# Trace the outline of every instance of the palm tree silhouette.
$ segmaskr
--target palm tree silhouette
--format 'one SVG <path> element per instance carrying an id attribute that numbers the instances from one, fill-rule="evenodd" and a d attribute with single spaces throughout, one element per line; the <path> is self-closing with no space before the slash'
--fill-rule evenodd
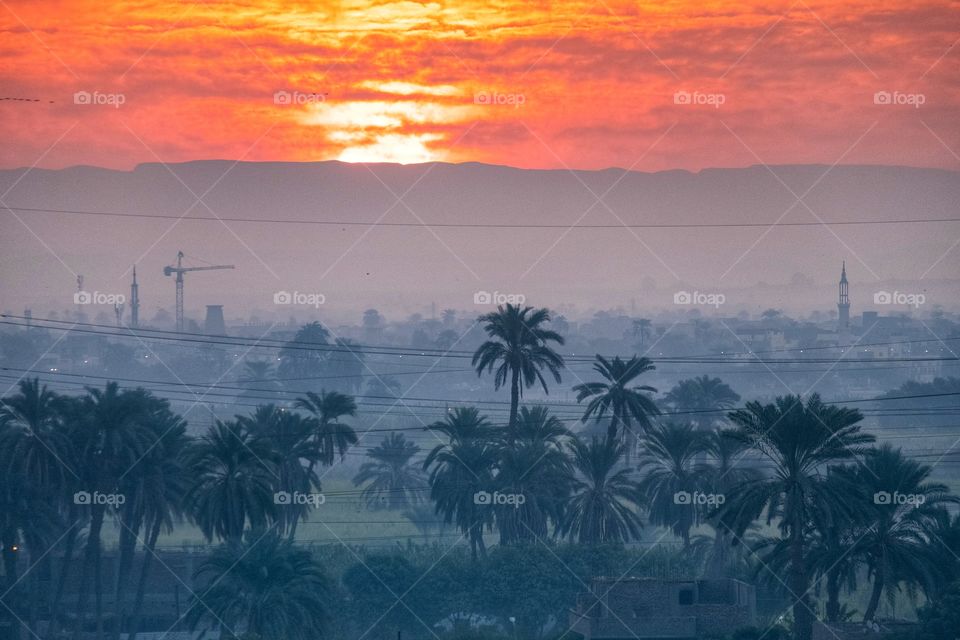
<path id="1" fill-rule="evenodd" d="M 432 423 L 426 428 L 447 436 L 448 441 L 438 445 L 427 455 L 423 463 L 423 469 L 429 472 L 430 497 L 434 504 L 435 512 L 443 517 L 445 523 L 453 523 L 469 538 L 472 556 L 475 560 L 478 555 L 486 556 L 486 548 L 483 537 L 484 528 L 493 523 L 493 509 L 480 498 L 493 490 L 494 473 L 498 458 L 497 430 L 491 427 L 475 408 L 458 408 L 449 413 L 445 420 Z"/>
<path id="2" fill-rule="evenodd" d="M 623 439 L 627 445 L 625 461 L 630 464 L 631 455 L 636 446 L 637 436 L 632 427 L 635 421 L 643 432 L 651 427 L 650 417 L 659 415 L 660 411 L 653 399 L 648 394 L 658 391 L 653 387 L 645 385 L 630 386 L 631 382 L 644 373 L 655 370 L 655 366 L 649 358 L 634 356 L 625 361 L 618 356 L 610 360 L 598 354 L 593 369 L 603 378 L 605 382 L 588 382 L 574 386 L 578 403 L 590 397 L 582 419 L 584 423 L 592 416 L 599 422 L 609 411 L 610 419 L 607 438 L 611 440 Z"/>
<path id="3" fill-rule="evenodd" d="M 683 419 L 692 422 L 702 429 L 708 429 L 715 425 L 722 417 L 724 412 L 734 407 L 741 397 L 719 378 L 706 375 L 679 381 L 664 397 L 664 403 L 675 413 L 682 414 Z"/>
<path id="4" fill-rule="evenodd" d="M 773 469 L 771 474 L 741 485 L 725 503 L 720 522 L 740 538 L 751 524 L 765 513 L 768 525 L 776 519 L 789 556 L 787 584 L 796 601 L 793 608 L 797 640 L 809 640 L 812 634 L 813 614 L 807 593 L 809 589 L 809 548 L 813 518 L 817 509 L 826 509 L 842 514 L 849 496 L 832 494 L 819 479 L 828 465 L 841 463 L 863 453 L 874 436 L 860 432 L 861 413 L 857 410 L 825 405 L 815 393 L 805 402 L 798 396 L 778 397 L 774 403 L 765 405 L 755 401 L 728 415 L 736 427 L 732 434 L 757 451 Z"/>
<path id="5" fill-rule="evenodd" d="M 940 552 L 934 543 L 939 517 L 946 507 L 959 501 L 945 484 L 930 481 L 932 467 L 906 457 L 888 442 L 869 451 L 862 464 L 837 470 L 838 474 L 845 477 L 862 491 L 861 504 L 866 507 L 867 518 L 854 546 L 854 553 L 865 560 L 873 583 L 870 597 L 863 618 L 865 622 L 873 620 L 883 592 L 902 583 L 923 588 L 931 596 L 941 583 L 941 571 L 944 567 Z"/>
<path id="6" fill-rule="evenodd" d="M 308 392 L 305 397 L 298 398 L 294 406 L 309 411 L 317 419 L 314 437 L 320 452 L 320 460 L 323 464 L 332 465 L 337 454 L 342 458 L 350 446 L 356 444 L 358 440 L 354 430 L 349 426 L 339 422 L 339 418 L 356 416 L 357 407 L 353 397 L 336 391 L 321 391 L 321 393 Z"/>
<path id="7" fill-rule="evenodd" d="M 483 343 L 473 355 L 472 362 L 479 377 L 484 371 L 493 372 L 496 367 L 494 380 L 495 390 L 509 383 L 511 392 L 511 405 L 508 426 L 508 438 L 513 439 L 520 399 L 524 388 L 528 388 L 539 382 L 545 393 L 550 393 L 541 370 L 546 369 L 557 383 L 561 382 L 560 370 L 563 366 L 563 358 L 548 345 L 551 341 L 563 346 L 565 340 L 560 334 L 543 326 L 550 321 L 550 312 L 546 309 L 509 305 L 498 307 L 497 311 L 481 316 L 480 320 L 490 339 Z"/>
<path id="8" fill-rule="evenodd" d="M 638 466 L 643 477 L 640 483 L 641 489 L 649 501 L 649 518 L 652 524 L 668 527 L 683 541 L 684 549 L 690 546 L 690 529 L 702 523 L 706 512 L 705 506 L 694 502 L 693 496 L 704 489 L 704 478 L 696 467 L 695 460 L 706 448 L 707 444 L 703 436 L 690 425 L 673 423 L 667 423 L 650 428 L 642 439 L 644 450 L 640 457 Z"/>
<path id="9" fill-rule="evenodd" d="M 358 486 L 368 483 L 362 491 L 362 499 L 370 505 L 376 505 L 381 497 L 389 509 L 402 509 L 418 503 L 424 498 L 420 490 L 426 487 L 425 479 L 419 467 L 411 464 L 411 460 L 420 452 L 420 447 L 408 440 L 403 434 L 393 433 L 376 446 L 368 451 L 367 456 L 371 461 L 362 464 L 359 471 L 353 479 L 353 485 Z"/>
<path id="10" fill-rule="evenodd" d="M 255 436 L 237 422 L 218 421 L 190 447 L 189 462 L 192 482 L 184 498 L 188 511 L 208 541 L 217 538 L 238 544 L 247 527 L 261 531 L 276 518 L 274 488 L 279 476 L 275 467 L 272 449 L 264 439 Z"/>
<path id="11" fill-rule="evenodd" d="M 574 467 L 580 476 L 573 481 L 572 488 L 573 494 L 567 506 L 560 533 L 583 544 L 599 544 L 613 542 L 627 542 L 639 538 L 642 525 L 639 509 L 643 502 L 643 497 L 629 467 L 621 467 L 621 461 L 625 453 L 625 444 L 605 438 L 599 439 L 594 437 L 588 445 L 577 438 L 570 445 Z"/>
<path id="12" fill-rule="evenodd" d="M 197 571 L 195 577 L 202 585 L 187 615 L 191 628 L 195 628 L 202 619 L 209 618 L 215 622 L 222 621 L 233 628 L 224 630 L 232 633 L 243 631 L 251 637 L 267 640 L 310 640 L 325 636 L 330 619 L 329 602 L 331 595 L 331 586 L 321 567 L 308 550 L 295 548 L 289 540 L 284 540 L 275 531 L 264 533 L 250 532 L 244 541 L 234 540 L 217 548 Z"/>

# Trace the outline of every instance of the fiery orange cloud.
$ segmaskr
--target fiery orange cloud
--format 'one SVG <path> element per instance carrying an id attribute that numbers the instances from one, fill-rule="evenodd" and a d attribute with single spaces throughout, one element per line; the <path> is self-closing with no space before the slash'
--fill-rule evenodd
<path id="1" fill-rule="evenodd" d="M 89 164 L 123 168 L 145 161 L 181 161 L 205 158 L 414 162 L 472 160 L 528 167 L 671 169 L 770 163 L 884 163 L 956 168 L 960 163 L 960 29 L 960 4 L 939 2 L 790 0 L 783 2 L 586 2 L 474 1 L 204 2 L 2 0 L 0 8 L 0 97 L 37 100 L 0 100 L 0 167 Z"/>

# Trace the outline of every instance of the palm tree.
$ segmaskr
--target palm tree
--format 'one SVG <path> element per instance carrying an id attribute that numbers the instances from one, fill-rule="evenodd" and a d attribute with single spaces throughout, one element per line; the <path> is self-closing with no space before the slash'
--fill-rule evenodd
<path id="1" fill-rule="evenodd" d="M 29 553 L 31 565 L 44 558 L 40 553 L 46 553 L 50 544 L 60 536 L 63 529 L 61 519 L 55 503 L 51 504 L 47 488 L 33 484 L 29 478 L 22 473 L 0 472 L 0 555 L 2 559 L 3 577 L 0 581 L 0 592 L 7 596 L 4 608 L 0 612 L 0 620 L 9 621 L 13 629 L 17 629 L 20 623 L 12 615 L 26 620 L 26 627 L 32 633 L 36 633 L 36 614 L 40 598 L 35 569 L 24 576 L 19 575 L 19 558 L 25 546 Z"/>
<path id="2" fill-rule="evenodd" d="M 186 434 L 186 423 L 180 416 L 165 411 L 150 425 L 154 433 L 158 434 L 157 444 L 151 452 L 140 464 L 138 476 L 142 526 L 147 536 L 142 542 L 143 558 L 129 625 L 129 640 L 134 640 L 139 629 L 144 598 L 160 532 L 172 532 L 176 521 L 183 517 L 182 505 L 188 484 L 185 453 L 191 440 Z M 124 617 L 122 590 L 126 573 L 118 573 L 118 590 L 116 600 L 120 609 L 118 615 L 116 637 Z"/>
<path id="3" fill-rule="evenodd" d="M 644 373 L 655 370 L 652 361 L 645 357 L 634 356 L 625 361 L 618 357 L 609 360 L 598 354 L 593 368 L 605 381 L 585 383 L 574 386 L 578 402 L 591 398 L 581 419 L 585 423 L 592 415 L 599 422 L 609 411 L 610 419 L 607 438 L 614 440 L 623 437 L 627 445 L 626 460 L 628 465 L 636 442 L 636 435 L 631 427 L 634 422 L 644 431 L 651 427 L 650 417 L 661 414 L 649 393 L 656 393 L 656 389 L 647 385 L 630 385 L 634 380 Z M 624 438 L 624 430 L 630 435 Z"/>
<path id="4" fill-rule="evenodd" d="M 664 397 L 664 403 L 671 408 L 672 412 L 680 414 L 686 414 L 684 418 L 692 422 L 702 429 L 712 428 L 725 411 L 732 409 L 742 398 L 719 378 L 712 378 L 706 375 L 679 381 Z"/>
<path id="5" fill-rule="evenodd" d="M 243 633 L 262 640 L 311 640 L 324 636 L 329 620 L 330 585 L 321 567 L 309 551 L 297 548 L 274 532 L 259 535 L 250 532 L 245 541 L 234 540 L 217 548 L 199 568 L 195 577 L 204 584 L 186 616 L 194 629 L 202 619 L 225 623 L 232 638 Z"/>
<path id="6" fill-rule="evenodd" d="M 588 445 L 576 438 L 570 445 L 574 466 L 579 475 L 573 482 L 573 494 L 567 507 L 560 534 L 577 540 L 582 544 L 599 544 L 611 542 L 627 542 L 639 538 L 642 525 L 639 509 L 643 501 L 642 495 L 629 467 L 619 468 L 626 446 L 613 440 L 593 438 Z"/>
<path id="7" fill-rule="evenodd" d="M 273 484 L 273 492 L 291 495 L 297 493 L 310 493 L 315 489 L 320 491 L 320 481 L 312 467 L 321 459 L 320 450 L 314 438 L 317 428 L 317 421 L 271 405 L 259 405 L 252 415 L 238 417 L 237 422 L 269 451 L 269 458 L 276 473 Z M 308 507 L 306 503 L 286 502 L 279 506 L 276 513 L 280 532 L 288 535 L 291 540 L 295 537 L 298 523 L 307 517 Z"/>
<path id="8" fill-rule="evenodd" d="M 287 342 L 279 352 L 280 364 L 278 368 L 279 375 L 287 383 L 297 379 L 304 379 L 315 378 L 324 374 L 327 361 L 331 356 L 329 345 L 330 332 L 319 322 L 312 322 L 301 327 L 297 332 L 292 340 Z"/>
<path id="9" fill-rule="evenodd" d="M 349 446 L 356 444 L 358 439 L 354 431 L 350 426 L 340 423 L 339 419 L 346 416 L 352 417 L 356 415 L 357 407 L 353 397 L 336 391 L 321 391 L 321 393 L 308 392 L 305 397 L 298 398 L 294 406 L 309 411 L 317 419 L 314 437 L 320 453 L 320 461 L 327 466 L 333 464 L 336 454 L 343 458 Z"/>
<path id="10" fill-rule="evenodd" d="M 117 507 L 136 497 L 121 493 L 123 480 L 149 452 L 156 440 L 149 424 L 160 401 L 141 389 L 121 391 L 116 382 L 109 382 L 103 390 L 88 388 L 82 404 L 83 418 L 78 436 L 80 449 L 78 456 L 82 463 L 79 472 L 86 495 L 86 508 L 89 513 L 89 523 L 80 582 L 85 585 L 89 572 L 93 572 L 93 590 L 83 586 L 78 599 L 74 639 L 79 638 L 88 595 L 94 592 L 97 639 L 103 636 L 101 533 L 106 516 L 115 512 Z"/>
<path id="11" fill-rule="evenodd" d="M 376 447 L 369 450 L 367 455 L 372 461 L 363 463 L 353 480 L 355 487 L 369 482 L 363 490 L 362 497 L 369 505 L 377 504 L 379 499 L 385 497 L 385 503 L 389 509 L 402 509 L 422 501 L 421 488 L 426 488 L 425 480 L 420 469 L 410 462 L 419 452 L 421 448 L 409 440 L 402 434 L 392 433 Z"/>
<path id="12" fill-rule="evenodd" d="M 116 521 L 119 525 L 118 562 L 114 587 L 116 614 L 114 621 L 113 637 L 118 640 L 126 613 L 124 595 L 136 552 L 137 541 L 146 522 L 148 511 L 154 508 L 152 501 L 159 497 L 154 494 L 163 488 L 154 485 L 163 479 L 157 477 L 158 467 L 166 462 L 162 457 L 167 446 L 176 438 L 185 438 L 185 424 L 180 417 L 170 412 L 168 401 L 145 396 L 143 414 L 139 419 L 150 435 L 152 444 L 136 462 L 118 478 L 118 492 L 124 496 L 124 503 L 115 509 Z"/>
<path id="13" fill-rule="evenodd" d="M 238 379 L 238 384 L 244 388 L 239 397 L 245 399 L 257 401 L 265 395 L 269 398 L 275 399 L 281 391 L 281 383 L 275 379 L 275 368 L 273 362 L 266 360 L 250 360 L 245 362 L 243 374 Z"/>
<path id="14" fill-rule="evenodd" d="M 436 446 L 426 457 L 422 468 L 429 473 L 430 498 L 434 503 L 435 512 L 443 517 L 445 523 L 453 523 L 469 538 L 473 558 L 487 553 L 483 537 L 484 527 L 492 524 L 493 512 L 489 504 L 483 504 L 479 497 L 493 489 L 494 473 L 499 453 L 499 441 L 494 437 L 496 433 L 475 408 L 459 408 L 451 412 L 444 420 L 429 425 L 427 429 L 446 435 L 449 441 Z"/>
<path id="15" fill-rule="evenodd" d="M 71 447 L 68 434 L 62 423 L 58 410 L 59 396 L 36 379 L 19 381 L 19 393 L 0 401 L 0 470 L 21 473 L 35 485 L 56 492 L 64 487 L 73 471 L 65 461 L 69 459 Z"/>
<path id="16" fill-rule="evenodd" d="M 562 521 L 563 509 L 568 497 L 572 479 L 572 471 L 569 460 L 559 445 L 548 440 L 536 439 L 519 439 L 512 443 L 499 447 L 496 465 L 497 473 L 493 483 L 495 491 L 510 498 L 504 504 L 494 505 L 495 516 L 501 544 L 544 540 L 548 534 L 548 523 L 552 520 L 555 524 Z"/>
<path id="17" fill-rule="evenodd" d="M 8 589 L 17 582 L 17 560 L 23 541 L 32 558 L 46 558 L 49 543 L 61 528 L 58 506 L 75 473 L 67 461 L 71 459 L 70 439 L 58 412 L 59 396 L 35 379 L 20 381 L 18 393 L 0 401 L 0 487 L 0 543 Z M 39 598 L 37 572 L 33 572 L 30 583 L 33 599 Z M 28 628 L 35 628 L 33 617 L 37 607 L 31 606 L 28 615 Z"/>
<path id="18" fill-rule="evenodd" d="M 541 405 L 530 407 L 523 406 L 519 409 L 516 437 L 519 439 L 534 442 L 541 442 L 561 447 L 564 439 L 573 438 L 572 434 L 558 417 L 550 414 L 548 407 Z"/>
<path id="19" fill-rule="evenodd" d="M 813 614 L 807 593 L 809 589 L 809 543 L 815 509 L 829 509 L 833 513 L 844 513 L 852 496 L 831 494 L 822 480 L 828 465 L 840 463 L 864 452 L 865 446 L 874 440 L 872 436 L 860 432 L 860 411 L 824 404 L 815 393 L 805 402 L 798 396 L 778 397 L 773 404 L 764 405 L 755 401 L 728 415 L 736 427 L 733 435 L 758 452 L 774 468 L 771 474 L 740 486 L 725 503 L 720 523 L 740 538 L 749 526 L 766 512 L 767 524 L 779 519 L 778 525 L 789 554 L 787 583 L 795 602 L 793 612 L 797 640 L 809 640 L 812 634 Z"/>
<path id="20" fill-rule="evenodd" d="M 276 510 L 273 488 L 279 477 L 273 459 L 273 453 L 266 441 L 253 435 L 239 423 L 217 421 L 204 436 L 192 444 L 187 455 L 192 483 L 184 497 L 186 508 L 208 541 L 217 538 L 235 543 L 239 542 L 247 526 L 254 530 L 264 529 L 275 518 Z"/>
<path id="21" fill-rule="evenodd" d="M 639 486 L 650 503 L 649 520 L 655 525 L 669 527 L 683 542 L 685 549 L 690 546 L 690 529 L 702 523 L 706 512 L 705 505 L 695 500 L 696 496 L 706 488 L 704 478 L 695 465 L 695 460 L 706 448 L 707 444 L 704 439 L 691 425 L 670 423 L 650 428 L 643 439 L 644 451 L 639 460 L 639 468 L 643 476 Z"/>
<path id="22" fill-rule="evenodd" d="M 458 407 L 449 410 L 443 421 L 437 421 L 427 426 L 426 430 L 443 434 L 451 441 L 464 442 L 498 438 L 500 430 L 490 424 L 486 418 L 480 414 L 479 410 L 474 407 Z M 442 444 L 433 450 L 446 445 Z"/>
<path id="23" fill-rule="evenodd" d="M 563 358 L 548 345 L 551 341 L 563 346 L 565 340 L 560 334 L 543 326 L 550 321 L 550 312 L 546 309 L 509 305 L 498 307 L 497 311 L 481 316 L 479 320 L 485 323 L 484 328 L 490 339 L 483 343 L 473 355 L 472 364 L 476 369 L 478 376 L 496 369 L 494 380 L 496 390 L 510 382 L 511 406 L 508 427 L 508 438 L 514 438 L 520 398 L 524 387 L 529 388 L 538 382 L 546 394 L 550 392 L 541 370 L 546 369 L 558 384 L 561 380 L 560 370 L 563 366 Z"/>
<path id="24" fill-rule="evenodd" d="M 845 587 L 850 592 L 855 591 L 863 557 L 854 551 L 865 527 L 872 526 L 871 513 L 862 486 L 854 482 L 844 473 L 837 473 L 844 467 L 831 467 L 824 481 L 826 490 L 837 495 L 856 496 L 849 510 L 837 513 L 828 505 L 814 505 L 809 560 L 809 567 L 811 571 L 825 581 L 826 600 L 824 610 L 826 621 L 833 623 L 841 622 L 845 613 L 850 613 L 840 601 L 841 590 Z M 785 570 L 789 563 L 789 550 L 785 544 L 780 544 L 782 560 L 779 564 Z"/>
<path id="25" fill-rule="evenodd" d="M 836 472 L 862 490 L 862 499 L 869 512 L 868 523 L 854 546 L 855 553 L 865 559 L 873 582 L 871 596 L 864 614 L 864 622 L 873 620 L 884 590 L 890 592 L 901 583 L 921 586 L 929 596 L 942 581 L 940 573 L 944 566 L 940 550 L 933 544 L 940 516 L 946 506 L 959 501 L 944 484 L 929 481 L 933 468 L 908 458 L 888 443 L 868 452 L 861 465 L 840 469 Z"/>
<path id="26" fill-rule="evenodd" d="M 747 446 L 729 430 L 714 430 L 704 434 L 703 442 L 706 459 L 695 469 L 705 480 L 705 485 L 712 494 L 725 496 L 732 493 L 738 486 L 759 478 L 759 471 L 755 468 L 739 464 Z M 714 544 L 706 569 L 706 575 L 713 577 L 721 577 L 732 559 L 730 555 L 733 542 L 728 530 L 717 522 L 717 513 L 707 513 L 708 520 L 715 530 Z"/>

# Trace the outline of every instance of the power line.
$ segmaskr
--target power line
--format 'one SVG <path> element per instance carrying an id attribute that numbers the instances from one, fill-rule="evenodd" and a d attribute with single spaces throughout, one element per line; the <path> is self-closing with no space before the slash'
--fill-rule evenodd
<path id="1" fill-rule="evenodd" d="M 138 383 L 188 387 L 192 386 L 221 389 L 232 389 L 239 392 L 230 396 L 240 395 L 245 391 L 261 391 L 271 393 L 306 394 L 307 390 L 295 390 L 279 391 L 263 389 L 252 389 L 240 386 L 225 385 L 216 383 L 151 380 L 143 379 L 62 372 L 35 372 L 44 375 L 90 378 L 128 383 Z M 369 399 L 397 402 L 409 401 L 416 402 L 436 402 L 441 404 L 436 408 L 443 408 L 452 403 L 473 405 L 484 404 L 507 406 L 511 402 L 496 400 L 460 400 L 431 397 L 403 397 L 376 395 L 354 394 L 354 398 L 362 400 Z M 824 400 L 824 404 L 855 404 L 915 399 L 959 396 L 960 392 L 936 392 L 925 394 L 911 394 L 855 399 Z M 704 408 L 672 412 L 663 415 L 671 416 L 710 413 L 723 413 L 748 408 L 744 406 L 722 409 Z M 536 404 L 574 408 L 583 407 L 580 403 L 541 402 Z M 30 373 L 32 370 L 0 366 L 0 370 L 4 370 Z"/>
<path id="2" fill-rule="evenodd" d="M 280 349 L 292 351 L 328 352 L 370 355 L 446 358 L 473 358 L 473 353 L 468 351 L 445 351 L 437 349 L 416 349 L 409 347 L 396 347 L 380 345 L 311 343 L 292 340 L 288 341 L 220 336 L 150 329 L 148 333 L 161 335 L 145 335 L 143 330 L 131 330 L 121 331 L 110 325 L 54 320 L 40 320 L 0 313 L 2 318 L 24 318 L 20 323 L 4 319 L 0 324 L 97 335 L 129 339 L 133 338 L 237 347 Z M 758 352 L 731 352 L 730 354 L 699 356 L 656 356 L 654 362 L 704 364 L 748 364 L 752 363 L 791 364 L 837 363 L 838 359 L 792 358 L 759 359 L 747 360 L 736 356 L 754 357 Z M 870 358 L 841 358 L 839 362 L 869 363 L 884 362 L 939 362 L 960 360 L 957 356 L 939 357 L 894 357 L 878 359 Z M 960 340 L 960 336 L 950 338 L 880 343 L 876 345 L 940 342 Z M 595 357 L 564 355 L 564 359 L 569 362 L 594 363 Z M 73 325 L 70 327 L 37 327 L 35 322 L 45 322 Z M 836 349 L 840 347 L 832 346 L 790 349 L 785 351 Z M 75 328 L 79 327 L 103 327 L 109 330 L 99 331 Z M 862 344 L 849 347 L 853 351 L 872 344 Z"/>
<path id="3" fill-rule="evenodd" d="M 770 227 L 769 223 L 746 222 L 726 223 L 651 223 L 619 224 L 577 224 L 572 226 L 565 224 L 467 223 L 386 222 L 347 220 L 315 220 L 224 217 L 211 217 L 192 215 L 176 215 L 107 211 L 97 211 L 70 209 L 59 209 L 3 205 L 8 209 L 24 212 L 148 219 L 179 220 L 194 220 L 199 221 L 307 225 L 418 228 L 512 229 L 678 229 L 701 228 L 739 228 Z M 808 221 L 804 222 L 779 222 L 775 227 L 803 227 L 829 225 L 843 226 L 850 225 L 873 225 L 945 223 L 960 222 L 960 218 L 920 218 L 913 219 Z"/>

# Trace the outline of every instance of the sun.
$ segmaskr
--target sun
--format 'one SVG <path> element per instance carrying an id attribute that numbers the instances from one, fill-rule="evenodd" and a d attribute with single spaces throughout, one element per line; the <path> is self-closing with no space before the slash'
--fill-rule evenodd
<path id="1" fill-rule="evenodd" d="M 440 136 L 433 134 L 393 134 L 377 134 L 373 143 L 348 147 L 339 154 L 338 160 L 346 162 L 365 163 L 386 162 L 404 164 L 409 164 L 431 162 L 438 159 L 436 154 L 427 146 L 428 142 L 439 139 Z"/>

